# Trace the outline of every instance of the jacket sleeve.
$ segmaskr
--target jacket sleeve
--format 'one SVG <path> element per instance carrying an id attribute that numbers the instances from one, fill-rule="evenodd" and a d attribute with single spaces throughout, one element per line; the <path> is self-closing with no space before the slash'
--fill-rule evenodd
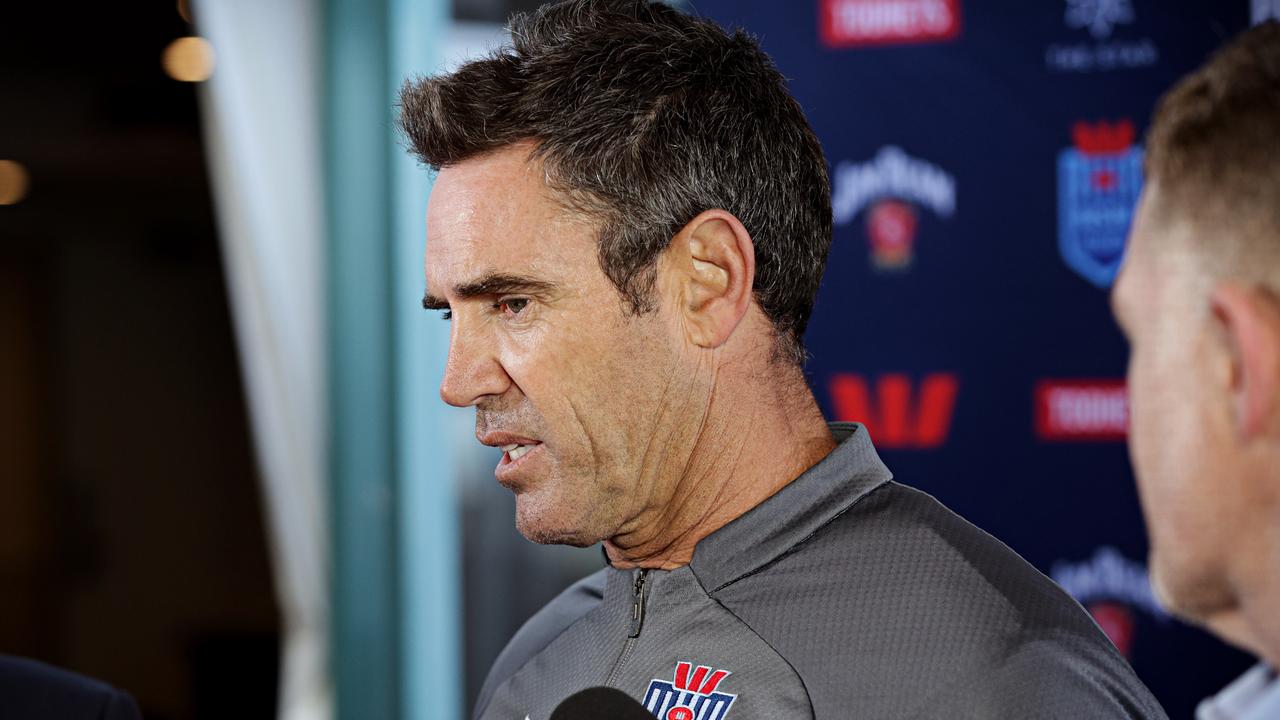
<path id="1" fill-rule="evenodd" d="M 531 617 L 513 637 L 495 661 L 488 674 L 476 702 L 472 717 L 476 719 L 480 718 L 494 693 L 531 659 L 545 648 L 570 626 L 597 606 L 603 597 L 606 570 L 602 570 L 575 583 Z"/>

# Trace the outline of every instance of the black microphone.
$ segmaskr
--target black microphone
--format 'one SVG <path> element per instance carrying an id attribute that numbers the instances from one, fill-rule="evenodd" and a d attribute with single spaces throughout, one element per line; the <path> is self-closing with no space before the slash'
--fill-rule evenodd
<path id="1" fill-rule="evenodd" d="M 575 693 L 560 703 L 552 713 L 550 720 L 654 720 L 653 715 L 648 712 L 644 706 L 622 691 L 607 687 L 593 687 Z"/>

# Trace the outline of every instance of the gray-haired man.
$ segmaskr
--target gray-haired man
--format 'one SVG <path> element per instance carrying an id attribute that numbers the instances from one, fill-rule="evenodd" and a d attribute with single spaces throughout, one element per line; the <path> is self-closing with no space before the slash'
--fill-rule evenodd
<path id="1" fill-rule="evenodd" d="M 610 565 L 570 589 L 530 620 L 495 663 L 476 706 L 475 718 L 545 720 L 560 700 L 590 685 L 624 689 L 662 720 L 777 720 L 783 718 L 1160 718 L 1158 705 L 1081 607 L 1010 550 L 921 493 L 893 482 L 861 426 L 827 426 L 804 379 L 802 338 L 832 239 L 829 188 L 822 150 L 779 73 L 753 40 L 654 2 L 574 0 L 513 20 L 512 47 L 446 75 L 408 83 L 402 94 L 402 125 L 415 153 L 440 171 L 428 209 L 427 305 L 451 316 L 451 348 L 440 394 L 450 404 L 476 407 L 478 440 L 505 450 L 495 475 L 516 494 L 518 527 L 533 541 L 604 546 Z M 851 295 L 845 309 L 852 329 L 862 309 Z"/>

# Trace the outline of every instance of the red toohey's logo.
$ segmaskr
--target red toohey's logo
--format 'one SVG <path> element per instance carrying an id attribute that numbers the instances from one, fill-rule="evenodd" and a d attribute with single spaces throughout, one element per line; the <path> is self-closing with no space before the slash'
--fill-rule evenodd
<path id="1" fill-rule="evenodd" d="M 830 379 L 829 388 L 836 420 L 863 422 L 877 445 L 884 448 L 930 449 L 940 447 L 948 437 L 959 383 L 957 377 L 949 372 L 927 375 L 921 382 L 918 393 L 914 391 L 911 380 L 904 374 L 885 374 L 876 381 L 874 402 L 866 378 L 855 374 L 836 374 Z"/>
<path id="2" fill-rule="evenodd" d="M 822 42 L 831 47 L 853 47 L 871 45 L 902 44 L 945 41 L 958 37 L 960 30 L 960 0 L 820 0 L 820 29 Z"/>
<path id="3" fill-rule="evenodd" d="M 1051 440 L 1112 441 L 1126 438 L 1129 419 L 1129 403 L 1124 381 L 1111 379 L 1095 380 L 1043 380 L 1035 387 L 1036 431 L 1040 439 Z"/>

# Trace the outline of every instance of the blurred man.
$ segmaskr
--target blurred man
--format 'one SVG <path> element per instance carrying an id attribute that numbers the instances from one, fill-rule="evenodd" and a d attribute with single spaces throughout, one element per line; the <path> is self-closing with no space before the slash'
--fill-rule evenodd
<path id="1" fill-rule="evenodd" d="M 576 0 L 513 19 L 512 46 L 444 75 L 408 83 L 402 93 L 402 128 L 416 155 L 439 171 L 428 210 L 427 307 L 444 310 L 451 323 L 451 347 L 440 393 L 450 405 L 476 407 L 479 442 L 504 449 L 496 479 L 515 494 L 519 530 L 537 543 L 603 544 L 609 566 L 569 589 L 527 623 L 497 660 L 476 705 L 475 718 L 545 720 L 559 701 L 590 685 L 619 687 L 663 720 L 768 720 L 810 718 L 1163 718 L 1157 704 L 1080 606 L 1010 550 L 919 492 L 894 483 L 860 425 L 826 425 L 803 376 L 803 337 L 832 238 L 829 187 L 822 150 L 776 68 L 751 39 L 661 5 L 632 0 Z M 863 311 L 850 294 L 845 310 L 852 333 Z"/>
<path id="2" fill-rule="evenodd" d="M 1116 315 L 1132 346 L 1129 375 L 1132 410 L 1130 445 L 1151 542 L 1151 573 L 1159 597 L 1173 612 L 1258 655 L 1273 668 L 1280 662 L 1280 24 L 1273 21 L 1250 30 L 1167 94 L 1156 111 L 1146 144 L 1146 185 L 1133 226 L 1128 253 L 1112 297 Z M 1200 718 L 1280 718 L 1280 686 L 1265 665 L 1199 709 Z"/>

